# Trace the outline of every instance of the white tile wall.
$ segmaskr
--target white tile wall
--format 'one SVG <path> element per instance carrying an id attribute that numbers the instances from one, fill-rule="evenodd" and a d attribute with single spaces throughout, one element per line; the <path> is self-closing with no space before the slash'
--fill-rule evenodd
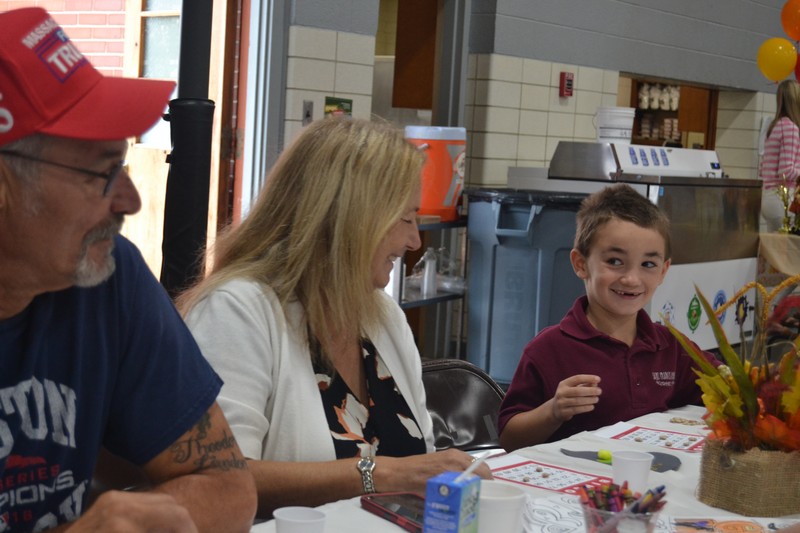
<path id="1" fill-rule="evenodd" d="M 522 109 L 519 113 L 520 120 L 519 125 L 519 131 L 520 135 L 533 135 L 542 137 L 546 137 L 547 133 L 548 117 L 547 111 L 531 111 Z"/>
<path id="2" fill-rule="evenodd" d="M 373 65 L 375 54 L 375 38 L 367 35 L 345 33 L 337 31 L 336 60 L 341 62 L 356 63 L 366 65 Z"/>
<path id="3" fill-rule="evenodd" d="M 375 56 L 375 37 L 300 26 L 291 26 L 289 30 L 289 44 L 287 68 L 285 114 L 286 118 L 284 127 L 285 143 L 289 142 L 302 127 L 302 106 L 304 100 L 312 100 L 314 108 L 314 120 L 324 117 L 325 96 L 353 99 L 353 117 L 370 119 L 371 114 L 373 75 Z"/>
<path id="4" fill-rule="evenodd" d="M 598 107 L 627 106 L 630 85 L 615 71 L 492 54 L 479 54 L 469 56 L 465 112 L 465 122 L 468 132 L 467 182 L 469 186 L 504 186 L 509 166 L 547 166 L 559 140 L 593 141 L 596 137 L 594 116 Z M 303 100 L 314 101 L 314 119 L 323 117 L 325 95 L 353 99 L 355 117 L 370 118 L 375 37 L 296 26 L 290 29 L 287 80 L 285 138 L 287 142 L 301 129 Z M 735 178 L 755 178 L 758 164 L 758 133 L 762 117 L 774 116 L 776 104 L 774 94 L 737 91 L 721 91 L 719 99 L 717 134 L 717 151 L 725 171 Z M 570 98 L 558 97 L 560 72 L 572 72 L 574 76 L 574 95 Z"/>
<path id="5" fill-rule="evenodd" d="M 371 95 L 373 79 L 373 67 L 369 65 L 365 65 L 337 62 L 335 70 L 335 80 L 334 91 L 337 93 L 350 93 Z"/>
<path id="6" fill-rule="evenodd" d="M 465 122 L 468 132 L 468 170 L 467 181 L 470 186 L 506 185 L 508 166 L 547 166 L 559 140 L 594 140 L 597 135 L 592 121 L 598 106 L 616 106 L 618 73 L 599 69 L 491 54 L 471 55 L 469 62 L 476 67 L 468 71 L 467 93 L 470 99 L 467 111 L 472 117 Z M 572 97 L 558 97 L 558 90 L 561 72 L 570 72 L 574 75 Z M 613 90 L 607 90 L 614 83 Z"/>
<path id="7" fill-rule="evenodd" d="M 716 140 L 716 150 L 724 171 L 733 178 L 754 179 L 758 178 L 758 166 L 759 156 L 758 151 L 759 135 L 762 118 L 772 119 L 776 109 L 775 95 L 767 93 L 756 93 L 744 91 L 721 91 L 719 95 Z"/>
<path id="8" fill-rule="evenodd" d="M 578 67 L 574 87 L 581 92 L 602 92 L 603 87 L 604 73 L 603 69 L 584 67 Z"/>
<path id="9" fill-rule="evenodd" d="M 336 31 L 297 26 L 291 26 L 289 29 L 289 56 L 330 60 L 334 60 L 336 51 Z"/>
<path id="10" fill-rule="evenodd" d="M 543 61 L 531 59 L 523 59 L 523 70 L 522 83 L 529 85 L 541 85 L 545 86 L 549 85 L 550 75 L 550 63 Z"/>
<path id="11" fill-rule="evenodd" d="M 470 55 L 467 86 L 466 126 L 468 130 L 468 147 L 467 180 L 469 186 L 493 186 L 506 184 L 508 166 L 547 166 L 559 141 L 594 141 L 596 137 L 594 117 L 598 107 L 630 106 L 630 80 L 615 71 L 492 54 Z M 775 115 L 774 94 L 739 91 L 722 91 L 719 98 L 716 148 L 725 172 L 736 178 L 756 178 L 758 163 L 758 132 L 762 117 Z M 574 96 L 570 98 L 558 97 L 560 72 L 572 72 L 574 76 Z M 516 154 L 512 155 L 508 145 L 516 135 Z"/>
<path id="12" fill-rule="evenodd" d="M 758 129 L 760 121 L 761 114 L 754 111 L 731 109 L 726 109 L 718 108 L 718 117 L 717 122 L 719 127 L 723 129 L 731 128 L 738 129 Z"/>

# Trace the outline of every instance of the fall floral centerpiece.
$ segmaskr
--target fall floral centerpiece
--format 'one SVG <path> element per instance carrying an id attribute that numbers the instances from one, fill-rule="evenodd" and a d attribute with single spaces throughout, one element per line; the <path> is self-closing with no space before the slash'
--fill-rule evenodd
<path id="1" fill-rule="evenodd" d="M 698 384 L 703 391 L 702 399 L 707 411 L 705 418 L 711 431 L 704 446 L 702 459 L 698 498 L 707 504 L 749 516 L 775 516 L 800 513 L 800 368 L 797 361 L 800 342 L 797 325 L 800 314 L 800 296 L 787 296 L 775 306 L 773 300 L 787 288 L 800 282 L 800 274 L 787 279 L 769 292 L 758 283 L 751 283 L 742 288 L 731 300 L 715 311 L 698 290 L 698 296 L 714 332 L 723 363 L 716 367 L 706 361 L 691 342 L 670 324 L 666 324 L 698 366 Z M 728 340 L 717 317 L 752 288 L 757 291 L 755 329 L 751 339 L 745 339 L 743 333 L 737 351 Z"/>

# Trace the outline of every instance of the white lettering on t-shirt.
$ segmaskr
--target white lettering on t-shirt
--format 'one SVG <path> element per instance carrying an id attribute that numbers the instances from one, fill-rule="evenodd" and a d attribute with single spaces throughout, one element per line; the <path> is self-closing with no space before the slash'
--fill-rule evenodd
<path id="1" fill-rule="evenodd" d="M 42 382 L 35 378 L 31 378 L 14 386 L 0 389 L 0 414 L 5 415 L 0 420 L 0 459 L 4 459 L 10 454 L 14 444 L 14 440 L 7 421 L 16 415 L 22 433 L 31 441 L 43 441 L 49 439 L 60 445 L 75 448 L 76 395 L 73 389 L 46 379 Z"/>

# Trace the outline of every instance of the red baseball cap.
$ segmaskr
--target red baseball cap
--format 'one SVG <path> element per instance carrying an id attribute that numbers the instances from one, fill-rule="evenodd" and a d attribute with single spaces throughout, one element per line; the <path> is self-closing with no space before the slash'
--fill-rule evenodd
<path id="1" fill-rule="evenodd" d="M 107 77 L 98 72 L 78 50 L 63 30 L 44 9 L 33 7 L 0 13 L 0 146 L 35 133 L 87 140 L 114 140 L 123 139 L 143 133 L 162 116 L 175 82 L 144 79 Z"/>

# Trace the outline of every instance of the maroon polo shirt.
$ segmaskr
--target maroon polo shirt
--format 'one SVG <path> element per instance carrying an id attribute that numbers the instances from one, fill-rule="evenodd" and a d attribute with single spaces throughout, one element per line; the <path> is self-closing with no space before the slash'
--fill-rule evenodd
<path id="1" fill-rule="evenodd" d="M 585 430 L 591 430 L 653 412 L 659 412 L 689 404 L 701 404 L 701 391 L 696 382 L 697 376 L 692 370 L 694 363 L 666 327 L 652 322 L 645 311 L 640 310 L 637 317 L 637 335 L 632 347 L 599 331 L 591 325 L 586 315 L 587 297 L 581 296 L 558 325 L 545 328 L 526 345 L 499 413 L 499 428 L 501 432 L 510 418 L 519 413 L 534 409 L 554 396 L 559 383 L 568 377 L 578 374 L 591 374 L 600 376 L 602 393 L 593 411 L 575 416 L 565 423 L 549 438 L 548 442 L 556 441 Z M 705 352 L 706 357 L 715 364 L 719 363 L 712 354 Z"/>

